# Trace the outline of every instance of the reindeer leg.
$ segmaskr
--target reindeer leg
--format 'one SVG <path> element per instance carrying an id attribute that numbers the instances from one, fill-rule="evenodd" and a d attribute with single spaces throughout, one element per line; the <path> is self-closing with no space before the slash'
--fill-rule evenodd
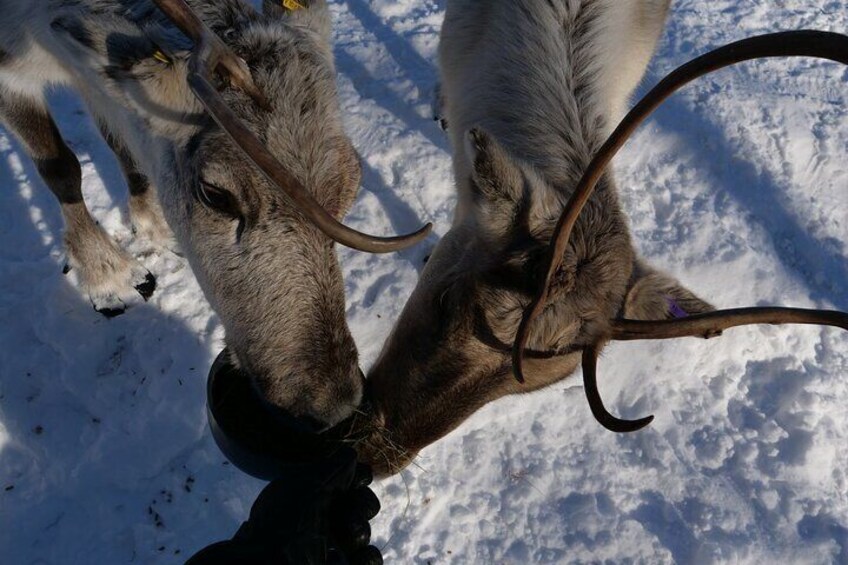
<path id="1" fill-rule="evenodd" d="M 134 234 L 160 248 L 175 249 L 176 245 L 171 231 L 164 218 L 155 190 L 151 185 L 146 176 L 139 171 L 134 160 L 125 146 L 109 129 L 106 125 L 98 120 L 98 126 L 105 140 L 117 157 L 129 189 L 130 198 L 129 203 L 130 217 Z"/>
<path id="2" fill-rule="evenodd" d="M 79 162 L 62 138 L 43 101 L 0 89 L 0 118 L 22 143 L 35 164 L 42 178 L 60 202 L 65 225 L 64 241 L 70 266 L 76 270 L 83 288 L 88 294 L 95 310 L 108 317 L 123 313 L 130 302 L 138 301 L 138 295 L 147 300 L 155 288 L 155 280 L 149 272 L 117 245 L 93 219 L 85 205 L 81 189 L 81 170 Z"/>

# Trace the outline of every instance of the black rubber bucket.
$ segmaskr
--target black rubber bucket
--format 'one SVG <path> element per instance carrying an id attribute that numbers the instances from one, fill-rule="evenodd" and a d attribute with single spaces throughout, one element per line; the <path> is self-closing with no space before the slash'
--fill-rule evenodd
<path id="1" fill-rule="evenodd" d="M 325 460 L 344 445 L 340 440 L 342 425 L 321 433 L 314 432 L 303 422 L 266 402 L 252 385 L 248 376 L 235 368 L 229 361 L 229 356 L 226 349 L 219 354 L 210 371 L 207 383 L 207 413 L 212 434 L 218 446 L 228 459 L 242 471 L 259 479 L 270 480 L 283 476 L 292 465 L 309 464 Z"/>

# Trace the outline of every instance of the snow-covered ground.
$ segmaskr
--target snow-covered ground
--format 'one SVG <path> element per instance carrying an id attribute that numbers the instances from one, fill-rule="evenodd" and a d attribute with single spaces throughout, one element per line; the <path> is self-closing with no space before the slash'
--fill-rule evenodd
<path id="1" fill-rule="evenodd" d="M 828 328 L 740 328 L 709 342 L 690 340 L 610 346 L 601 362 L 602 390 L 614 412 L 631 417 L 654 412 L 657 421 L 645 431 L 625 436 L 610 434 L 593 421 L 577 377 L 533 395 L 502 399 L 423 452 L 414 467 L 374 487 L 385 507 L 373 525 L 375 539 L 390 563 L 848 563 L 848 334 Z M 0 131 L 0 564 L 177 563 L 201 547 L 232 534 L 262 485 L 227 464 L 208 434 L 204 409 L 205 374 L 222 341 L 222 330 L 183 260 L 169 253 L 146 256 L 143 261 L 160 279 L 152 301 L 110 321 L 96 314 L 61 271 L 61 218 L 58 206 L 17 144 Z M 720 307 L 773 304 L 848 309 L 848 70 L 806 59 L 748 64 L 704 79 L 667 103 L 629 145 L 616 164 L 623 199 L 642 253 Z M 436 79 L 436 49 L 445 0 L 338 0 L 333 3 L 340 90 L 349 132 L 366 163 L 363 188 L 347 222 L 374 232 L 405 231 L 432 220 L 439 234 L 447 230 L 454 200 L 447 138 L 430 119 L 431 92 Z M 647 83 L 706 49 L 755 33 L 798 28 L 848 30 L 848 11 L 843 1 L 677 0 Z M 367 370 L 416 281 L 423 260 L 438 238 L 432 236 L 424 246 L 387 257 L 342 250 L 351 325 Z M 85 195 L 94 214 L 111 233 L 132 244 L 124 218 L 126 195 L 117 165 L 75 97 L 59 92 L 50 98 L 62 131 L 83 162 Z"/>

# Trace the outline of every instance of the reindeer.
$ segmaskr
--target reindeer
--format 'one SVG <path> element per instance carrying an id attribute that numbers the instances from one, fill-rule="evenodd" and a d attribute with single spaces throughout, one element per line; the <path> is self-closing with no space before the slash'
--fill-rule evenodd
<path id="1" fill-rule="evenodd" d="M 596 355 L 609 340 L 718 335 L 723 329 L 747 323 L 818 323 L 848 328 L 846 313 L 781 309 L 749 309 L 720 312 L 677 281 L 638 258 L 618 196 L 615 181 L 607 166 L 615 152 L 640 122 L 673 90 L 706 72 L 747 59 L 779 55 L 820 55 L 848 64 L 848 38 L 814 32 L 780 34 L 743 41 L 702 57 L 668 77 L 616 127 L 632 91 L 641 79 L 662 30 L 671 0 L 448 0 L 439 51 L 445 119 L 449 125 L 458 198 L 452 226 L 435 249 L 368 378 L 371 416 L 355 439 L 361 457 L 385 475 L 405 467 L 420 449 L 445 435 L 483 405 L 502 396 L 541 389 L 573 373 L 582 360 L 591 410 L 603 425 L 615 431 L 633 431 L 648 424 L 652 417 L 623 421 L 606 412 L 595 387 Z"/>
<path id="2" fill-rule="evenodd" d="M 139 235 L 161 241 L 168 234 L 160 210 L 187 258 L 205 294 L 225 326 L 229 362 L 248 376 L 267 402 L 321 430 L 345 418 L 360 402 L 363 380 L 345 317 L 343 284 L 333 242 L 372 252 L 390 252 L 410 245 L 426 235 L 427 228 L 409 237 L 379 238 L 357 232 L 339 223 L 355 197 L 361 177 L 358 157 L 341 124 L 330 40 L 330 16 L 325 0 L 265 1 L 260 12 L 241 0 L 0 0 L 0 117 L 19 138 L 46 183 L 59 200 L 66 225 L 65 242 L 68 257 L 95 309 L 106 315 L 120 314 L 137 293 L 146 299 L 154 290 L 154 277 L 100 228 L 86 209 L 81 192 L 80 165 L 59 134 L 44 101 L 43 89 L 56 83 L 77 89 L 123 166 L 129 187 L 131 216 Z"/>

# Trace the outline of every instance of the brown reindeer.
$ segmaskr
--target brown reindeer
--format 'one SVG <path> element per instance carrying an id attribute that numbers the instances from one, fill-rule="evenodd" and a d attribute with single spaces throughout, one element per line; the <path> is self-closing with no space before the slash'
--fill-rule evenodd
<path id="1" fill-rule="evenodd" d="M 567 377 L 583 360 L 586 389 L 594 414 L 608 429 L 632 432 L 652 420 L 620 421 L 605 411 L 594 384 L 597 353 L 611 339 L 652 339 L 693 335 L 712 337 L 727 328 L 748 323 L 816 323 L 848 328 L 846 313 L 774 309 L 753 309 L 719 312 L 676 281 L 638 259 L 617 194 L 615 180 L 606 165 L 634 128 L 675 89 L 706 72 L 752 58 L 781 55 L 814 55 L 848 63 L 848 38 L 816 32 L 781 34 L 737 43 L 703 57 L 673 73 L 629 113 L 607 141 L 644 70 L 664 23 L 669 0 L 572 1 L 500 0 L 449 0 L 441 37 L 440 60 L 445 118 L 451 129 L 458 200 L 453 225 L 433 253 L 411 297 L 368 378 L 372 416 L 356 439 L 362 457 L 384 474 L 404 468 L 420 449 L 447 434 L 484 404 L 506 395 L 537 390 Z"/>

